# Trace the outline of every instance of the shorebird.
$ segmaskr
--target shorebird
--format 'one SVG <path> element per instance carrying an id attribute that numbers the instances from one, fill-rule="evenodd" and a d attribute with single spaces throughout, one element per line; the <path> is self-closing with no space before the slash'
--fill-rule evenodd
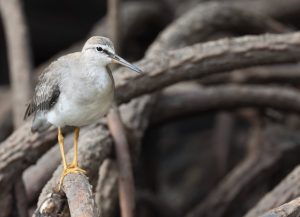
<path id="1" fill-rule="evenodd" d="M 119 56 L 115 54 L 114 48 L 112 43 L 107 37 L 95 36 L 87 40 L 81 51 L 69 54 L 61 57 L 48 66 L 39 77 L 32 99 L 27 108 L 25 114 L 25 119 L 32 114 L 34 114 L 31 130 L 34 132 L 40 132 L 46 130 L 52 125 L 58 128 L 58 141 L 62 158 L 63 168 L 63 172 L 60 179 L 59 188 L 60 189 L 65 176 L 70 173 L 85 173 L 85 171 L 79 167 L 77 158 L 78 154 L 78 142 L 80 127 L 94 123 L 102 117 L 106 115 L 113 101 L 114 95 L 114 80 L 108 65 L 112 63 L 117 63 L 127 67 L 130 69 L 139 73 L 142 71 Z M 74 152 L 73 161 L 69 164 L 67 163 L 64 148 L 64 137 L 61 129 L 65 126 L 70 126 L 75 127 L 74 134 Z"/>

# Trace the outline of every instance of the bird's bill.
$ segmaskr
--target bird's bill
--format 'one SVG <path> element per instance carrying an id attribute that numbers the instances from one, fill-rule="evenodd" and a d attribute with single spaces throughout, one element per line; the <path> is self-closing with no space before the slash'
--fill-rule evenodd
<path id="1" fill-rule="evenodd" d="M 142 73 L 143 71 L 136 66 L 130 63 L 119 56 L 114 54 L 110 56 L 112 58 L 112 62 L 115 63 L 117 63 L 126 67 L 138 73 Z"/>

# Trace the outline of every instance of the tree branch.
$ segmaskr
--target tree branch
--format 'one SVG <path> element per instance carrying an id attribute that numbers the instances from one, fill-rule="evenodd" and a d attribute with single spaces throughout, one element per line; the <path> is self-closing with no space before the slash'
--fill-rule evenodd
<path id="1" fill-rule="evenodd" d="M 9 63 L 10 69 L 10 77 L 12 85 L 13 113 L 13 118 L 15 127 L 19 126 L 23 123 L 23 119 L 25 106 L 27 102 L 31 96 L 32 90 L 32 82 L 31 69 L 32 71 L 31 57 L 27 27 L 20 0 L 0 0 L 0 9 L 5 30 L 8 54 Z"/>
<path id="2" fill-rule="evenodd" d="M 119 177 L 118 182 L 119 180 L 119 197 L 121 212 L 121 217 L 133 217 L 135 212 L 135 192 L 134 181 L 132 172 L 132 168 L 129 150 L 129 146 L 127 141 L 126 134 L 118 109 L 115 105 L 113 107 L 107 117 L 108 121 L 108 126 L 111 134 L 114 141 L 118 165 Z"/>
<path id="3" fill-rule="evenodd" d="M 128 69 L 119 69 L 115 75 L 120 78 L 115 80 L 118 90 L 116 93 L 116 99 L 118 104 L 129 101 L 131 98 L 155 91 L 161 88 L 181 81 L 201 78 L 222 72 L 253 66 L 281 63 L 295 62 L 299 60 L 300 50 L 300 33 L 296 33 L 276 35 L 269 34 L 260 36 L 249 36 L 232 39 L 224 39 L 216 41 L 199 44 L 168 52 L 149 59 L 147 58 L 140 61 L 137 64 L 147 75 L 137 75 L 125 73 Z"/>
<path id="4" fill-rule="evenodd" d="M 300 166 L 298 166 L 284 179 L 271 191 L 262 198 L 252 209 L 248 211 L 245 217 L 254 217 L 259 216 L 266 212 L 270 213 L 271 212 L 267 210 L 274 209 L 279 209 L 275 207 L 280 206 L 285 203 L 289 202 L 292 199 L 296 198 L 300 196 L 300 185 L 299 181 L 300 171 Z M 298 205 L 296 206 L 299 206 L 299 202 Z"/>
<path id="5" fill-rule="evenodd" d="M 298 215 L 300 211 L 300 205 L 299 207 L 300 199 L 300 198 L 296 198 L 288 203 L 284 204 L 279 207 L 273 209 L 260 216 L 261 217 L 294 217 Z"/>
<path id="6" fill-rule="evenodd" d="M 285 87 L 286 88 L 278 87 L 268 87 L 261 85 L 250 85 L 246 86 L 230 85 L 221 85 L 213 87 L 199 87 L 195 85 L 178 85 L 167 89 L 160 95 L 151 115 L 151 123 L 153 124 L 177 117 L 188 115 L 211 110 L 221 110 L 234 108 L 235 109 L 243 107 L 271 107 L 277 109 L 289 111 L 300 112 L 300 97 L 297 89 Z"/>
<path id="7" fill-rule="evenodd" d="M 101 217 L 113 217 L 116 212 L 116 207 L 117 203 L 116 203 L 118 195 L 118 172 L 116 163 L 112 160 L 108 159 L 106 159 L 102 164 L 99 169 L 99 176 L 96 189 L 95 198 L 97 204 L 99 208 L 99 212 Z"/>
<path id="8" fill-rule="evenodd" d="M 213 2 L 202 3 L 187 12 L 177 19 L 164 30 L 160 34 L 156 41 L 151 45 L 146 54 L 156 55 L 162 52 L 165 52 L 169 50 L 176 49 L 189 45 L 203 41 L 215 34 L 216 32 L 225 31 L 236 33 L 246 32 L 248 34 L 256 34 L 268 32 L 281 33 L 289 31 L 285 26 L 267 17 L 241 9 L 232 6 L 227 3 Z"/>

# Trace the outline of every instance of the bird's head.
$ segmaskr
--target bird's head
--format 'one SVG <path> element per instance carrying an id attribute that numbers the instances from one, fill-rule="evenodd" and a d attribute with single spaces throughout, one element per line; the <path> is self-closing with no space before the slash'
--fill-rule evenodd
<path id="1" fill-rule="evenodd" d="M 106 66 L 111 63 L 116 63 L 124 66 L 136 72 L 140 73 L 143 71 L 139 69 L 139 68 L 125 60 L 116 54 L 114 49 L 113 44 L 109 38 L 98 36 L 94 36 L 90 38 L 89 38 L 85 44 L 82 50 L 83 54 L 105 66 Z"/>

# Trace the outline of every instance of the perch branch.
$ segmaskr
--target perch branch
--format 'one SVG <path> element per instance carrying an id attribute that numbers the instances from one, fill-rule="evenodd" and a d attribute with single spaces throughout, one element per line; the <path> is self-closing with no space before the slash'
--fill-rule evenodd
<path id="1" fill-rule="evenodd" d="M 70 212 L 71 217 L 97 217 L 99 216 L 94 197 L 92 190 L 92 187 L 89 182 L 87 177 L 85 175 L 81 174 L 71 174 L 65 177 L 65 181 L 63 183 L 63 188 L 65 193 L 68 200 L 68 204 Z"/>

